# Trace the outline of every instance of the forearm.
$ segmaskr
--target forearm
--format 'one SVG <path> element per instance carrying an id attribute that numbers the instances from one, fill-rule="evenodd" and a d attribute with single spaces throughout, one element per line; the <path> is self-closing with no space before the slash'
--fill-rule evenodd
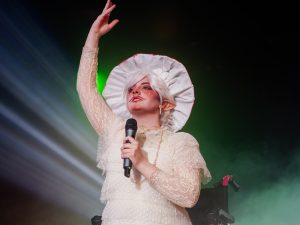
<path id="1" fill-rule="evenodd" d="M 84 98 L 86 93 L 93 94 L 91 93 L 96 92 L 96 73 L 98 62 L 98 48 L 91 48 L 87 46 L 84 46 L 82 50 L 82 54 L 80 59 L 80 63 L 78 72 L 77 81 L 77 89 L 80 98 Z"/>
<path id="2" fill-rule="evenodd" d="M 104 100 L 100 95 L 97 89 L 96 84 L 96 77 L 98 61 L 98 48 L 94 49 L 84 46 L 81 57 L 77 80 L 77 89 L 82 106 L 88 119 L 92 126 L 96 131 L 100 135 L 104 135 L 103 134 L 107 128 L 109 123 L 111 123 L 113 116 L 112 112 L 106 104 Z"/>
<path id="3" fill-rule="evenodd" d="M 142 160 L 142 161 L 135 165 L 134 166 L 145 178 L 149 180 L 151 176 L 157 169 L 158 168 L 154 165 L 150 163 L 146 160 Z"/>
<path id="4" fill-rule="evenodd" d="M 97 49 L 99 48 L 99 44 L 100 38 L 97 33 L 94 29 L 91 29 L 88 34 L 85 44 L 85 46 L 91 49 Z"/>
<path id="5" fill-rule="evenodd" d="M 195 205 L 199 197 L 200 189 L 200 182 L 196 184 L 196 183 L 186 178 L 177 177 L 168 175 L 152 164 L 147 161 L 144 161 L 134 166 L 150 183 L 158 192 L 164 196 L 169 200 L 174 203 L 182 207 L 187 207 L 189 208 Z"/>
<path id="6" fill-rule="evenodd" d="M 200 194 L 200 185 L 199 170 L 195 169 L 190 170 L 185 172 L 187 176 L 171 175 L 167 174 L 160 169 L 156 169 L 149 178 L 150 183 L 155 189 L 169 200 L 174 203 L 182 207 L 192 208 L 197 202 Z"/>

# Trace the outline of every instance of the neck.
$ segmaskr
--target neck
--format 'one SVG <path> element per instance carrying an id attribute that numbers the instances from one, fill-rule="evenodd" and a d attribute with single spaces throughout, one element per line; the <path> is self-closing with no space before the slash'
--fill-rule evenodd
<path id="1" fill-rule="evenodd" d="M 141 115 L 133 115 L 133 118 L 136 119 L 138 126 L 138 127 L 142 127 L 148 129 L 153 129 L 160 128 L 160 115 L 158 114 L 145 114 Z"/>

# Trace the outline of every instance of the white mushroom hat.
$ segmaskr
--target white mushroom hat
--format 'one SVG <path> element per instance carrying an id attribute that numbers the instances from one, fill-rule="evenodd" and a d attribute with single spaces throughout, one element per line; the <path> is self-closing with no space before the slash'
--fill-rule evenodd
<path id="1" fill-rule="evenodd" d="M 172 121 L 166 125 L 169 129 L 176 132 L 184 126 L 188 119 L 191 113 L 195 98 L 194 95 L 194 88 L 189 75 L 184 65 L 176 60 L 167 56 L 151 54 L 136 54 L 125 60 L 111 70 L 102 94 L 106 101 L 106 102 L 114 113 L 124 119 L 127 119 L 131 117 L 129 112 L 123 95 L 125 86 L 133 74 L 139 73 L 143 72 L 158 76 L 164 81 L 175 101 L 176 107 L 171 112 Z"/>

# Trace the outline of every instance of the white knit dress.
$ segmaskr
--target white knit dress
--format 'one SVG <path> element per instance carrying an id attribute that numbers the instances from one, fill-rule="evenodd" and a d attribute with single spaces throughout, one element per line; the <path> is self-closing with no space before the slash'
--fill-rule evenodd
<path id="1" fill-rule="evenodd" d="M 148 158 L 149 162 L 155 165 L 157 169 L 147 181 L 136 169 L 132 169 L 130 178 L 124 177 L 123 165 L 120 150 L 125 134 L 125 121 L 114 115 L 98 92 L 96 86 L 96 75 L 98 59 L 98 53 L 97 49 L 88 49 L 84 46 L 82 54 L 78 73 L 77 88 L 82 106 L 91 124 L 99 136 L 99 143 L 97 157 L 98 167 L 105 172 L 105 180 L 101 192 L 101 200 L 105 205 L 102 217 L 102 225 L 191 225 L 191 221 L 185 208 L 194 206 L 198 200 L 201 187 L 201 183 L 206 183 L 212 178 L 206 166 L 205 161 L 201 155 L 198 143 L 194 137 L 187 133 L 181 132 L 173 132 L 164 127 L 159 129 L 147 130 L 139 127 L 136 137 L 143 151 L 144 155 Z"/>

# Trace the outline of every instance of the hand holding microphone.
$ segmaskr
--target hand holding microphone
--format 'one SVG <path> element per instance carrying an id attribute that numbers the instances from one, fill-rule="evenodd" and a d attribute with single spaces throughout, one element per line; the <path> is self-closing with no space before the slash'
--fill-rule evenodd
<path id="1" fill-rule="evenodd" d="M 130 177 L 130 172 L 132 168 L 132 166 L 142 165 L 142 163 L 147 162 L 149 162 L 148 161 L 143 154 L 138 141 L 134 139 L 137 131 L 137 123 L 135 119 L 132 118 L 127 120 L 125 127 L 125 136 L 122 147 L 121 148 L 121 157 L 124 159 L 123 164 L 124 174 L 126 177 Z"/>
<path id="2" fill-rule="evenodd" d="M 130 172 L 132 168 L 132 161 L 130 160 L 134 159 L 134 158 L 139 150 L 139 146 L 137 141 L 134 140 L 136 134 L 137 128 L 137 122 L 135 119 L 131 118 L 132 119 L 128 119 L 125 126 L 125 138 L 123 144 L 121 148 L 122 153 L 121 156 L 124 160 L 123 159 L 123 164 L 124 174 L 126 177 L 130 177 Z"/>

